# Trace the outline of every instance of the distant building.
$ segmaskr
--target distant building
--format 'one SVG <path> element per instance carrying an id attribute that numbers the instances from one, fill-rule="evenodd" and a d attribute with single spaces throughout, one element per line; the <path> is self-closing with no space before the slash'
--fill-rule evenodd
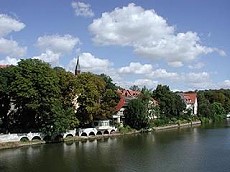
<path id="1" fill-rule="evenodd" d="M 81 73 L 80 66 L 79 58 L 78 56 L 77 63 L 75 69 L 75 75 L 79 75 Z"/>
<path id="2" fill-rule="evenodd" d="M 186 111 L 187 113 L 189 109 L 190 111 L 191 109 L 192 115 L 197 115 L 198 104 L 197 97 L 197 93 L 193 92 L 189 92 L 185 93 L 179 93 L 179 94 L 185 103 L 186 105 Z"/>

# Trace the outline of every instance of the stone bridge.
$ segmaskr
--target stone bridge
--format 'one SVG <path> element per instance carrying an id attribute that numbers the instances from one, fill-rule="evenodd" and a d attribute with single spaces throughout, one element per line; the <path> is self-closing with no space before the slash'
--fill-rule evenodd
<path id="1" fill-rule="evenodd" d="M 114 127 L 109 127 L 105 129 L 89 128 L 87 128 L 70 130 L 64 133 L 60 133 L 59 135 L 56 135 L 52 138 L 55 140 L 62 139 L 68 137 L 78 136 L 82 137 L 86 137 L 100 135 L 107 135 L 111 134 L 116 131 L 116 128 Z M 33 133 L 29 132 L 31 133 L 24 133 L 4 134 L 0 134 L 0 143 L 3 142 L 11 142 L 24 141 L 43 140 L 47 140 L 48 136 L 38 132 L 39 133 Z"/>
<path id="2" fill-rule="evenodd" d="M 87 137 L 89 136 L 104 135 L 108 135 L 113 133 L 117 130 L 116 129 L 115 127 L 106 127 L 102 129 L 101 127 L 101 129 L 97 128 L 79 128 L 77 134 L 79 136 L 83 136 Z"/>
<path id="3" fill-rule="evenodd" d="M 29 132 L 31 133 L 19 133 L 9 134 L 11 133 L 7 134 L 0 134 L 0 143 L 3 142 L 10 142 L 25 141 L 42 140 L 47 140 L 45 139 L 49 137 L 43 134 L 38 132 L 39 133 L 33 133 Z M 70 130 L 65 133 L 62 133 L 58 135 L 54 136 L 54 140 L 56 138 L 65 138 L 69 136 L 73 136 L 72 137 L 76 135 L 76 129 L 72 130 Z"/>

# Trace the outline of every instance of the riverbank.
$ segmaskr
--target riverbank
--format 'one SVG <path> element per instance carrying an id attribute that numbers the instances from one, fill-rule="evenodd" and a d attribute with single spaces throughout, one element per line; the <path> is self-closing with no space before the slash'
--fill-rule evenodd
<path id="1" fill-rule="evenodd" d="M 169 125 L 157 127 L 153 127 L 154 132 L 155 131 L 164 130 L 172 129 L 176 129 L 184 127 L 189 127 L 201 125 L 201 121 L 199 120 L 197 121 L 193 121 L 188 123 L 178 124 Z"/>
<path id="2" fill-rule="evenodd" d="M 79 137 L 79 136 L 68 137 L 63 139 L 63 142 L 76 142 L 90 140 L 106 138 L 113 137 L 117 137 L 126 135 L 139 134 L 144 131 L 141 130 L 139 131 L 134 130 L 136 131 L 133 131 L 125 133 L 121 133 L 117 132 L 112 134 L 106 135 L 87 136 L 83 136 Z M 17 147 L 36 145 L 42 144 L 46 144 L 46 142 L 45 141 L 37 140 L 36 141 L 18 142 L 1 142 L 0 145 L 0 150 L 2 149 L 19 148 Z M 160 131 L 174 129 L 182 128 L 186 127 L 190 127 L 194 126 L 201 125 L 201 121 L 194 121 L 190 123 L 178 124 L 168 125 L 166 126 L 154 127 L 150 130 L 148 130 L 148 132 L 153 131 Z"/>
<path id="3" fill-rule="evenodd" d="M 18 147 L 29 146 L 34 145 L 45 144 L 45 141 L 40 141 L 41 140 L 37 141 L 33 141 L 23 142 L 18 141 L 20 142 L 1 142 L 0 145 L 0 150 L 3 149 L 18 148 Z"/>

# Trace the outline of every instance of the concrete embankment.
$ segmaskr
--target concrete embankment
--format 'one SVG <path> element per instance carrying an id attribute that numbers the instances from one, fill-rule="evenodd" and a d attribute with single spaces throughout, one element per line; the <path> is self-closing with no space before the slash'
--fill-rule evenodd
<path id="1" fill-rule="evenodd" d="M 144 131 L 141 130 L 139 131 L 135 131 L 124 133 L 115 133 L 106 135 L 88 136 L 80 136 L 82 137 L 76 136 L 72 137 L 68 137 L 62 140 L 65 142 L 74 141 L 82 141 L 94 139 L 99 139 L 109 137 L 116 137 L 126 135 L 134 134 L 138 134 Z M 36 145 L 40 144 L 44 144 L 47 142 L 39 140 L 41 141 L 37 141 L 19 142 L 0 142 L 0 150 L 2 149 L 15 148 L 25 146 Z M 201 121 L 192 121 L 194 122 L 180 124 L 166 125 L 168 126 L 154 127 L 152 128 L 154 132 L 155 131 L 161 131 L 165 130 L 174 129 L 185 127 L 190 127 L 194 126 L 201 125 Z M 148 131 L 152 131 L 152 130 L 148 130 Z"/>
<path id="2" fill-rule="evenodd" d="M 153 127 L 154 132 L 155 131 L 162 130 L 175 129 L 183 127 L 190 127 L 194 126 L 201 125 L 201 121 L 192 121 L 192 122 L 180 124 L 166 125 L 167 126 Z"/>
<path id="3" fill-rule="evenodd" d="M 16 148 L 24 146 L 37 145 L 41 144 L 45 144 L 45 141 L 36 141 L 22 142 L 18 141 L 20 142 L 4 142 L 0 143 L 0 150 L 3 149 Z"/>

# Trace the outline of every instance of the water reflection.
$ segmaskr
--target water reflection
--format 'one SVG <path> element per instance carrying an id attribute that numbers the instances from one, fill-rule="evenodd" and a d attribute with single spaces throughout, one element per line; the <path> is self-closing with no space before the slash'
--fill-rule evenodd
<path id="1" fill-rule="evenodd" d="M 145 172 L 164 171 L 228 171 L 230 168 L 228 161 L 230 152 L 230 128 L 226 128 L 223 127 L 203 129 L 205 128 L 186 128 L 166 131 L 117 137 L 111 137 L 87 140 L 80 142 L 70 142 L 58 144 L 53 144 L 34 146 L 5 150 L 0 150 L 0 171 L 9 172 L 22 172 L 29 171 L 36 172 L 45 171 L 65 172 L 63 171 L 73 172 L 80 171 L 89 172 L 93 171 L 108 172 L 120 172 L 143 171 Z M 225 126 L 229 125 L 229 121 L 228 120 Z"/>

